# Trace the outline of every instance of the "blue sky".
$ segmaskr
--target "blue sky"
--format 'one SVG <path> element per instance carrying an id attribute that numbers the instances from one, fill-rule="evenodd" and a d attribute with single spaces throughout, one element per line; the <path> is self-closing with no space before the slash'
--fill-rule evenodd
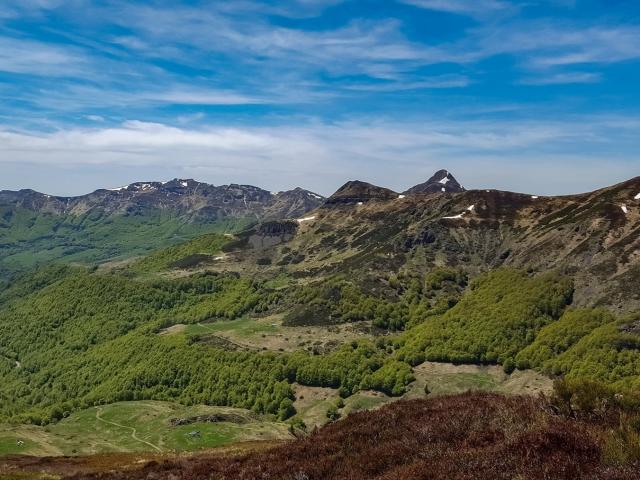
<path id="1" fill-rule="evenodd" d="M 135 181 L 190 177 L 216 184 L 251 183 L 274 191 L 300 186 L 328 195 L 347 180 L 357 178 L 401 190 L 426 179 L 438 168 L 450 169 L 467 188 L 497 188 L 543 194 L 585 191 L 640 175 L 640 3 L 635 0 L 384 0 L 184 1 L 3 0 L 0 11 L 0 188 L 13 189 L 30 187 L 53 194 L 76 194 Z"/>

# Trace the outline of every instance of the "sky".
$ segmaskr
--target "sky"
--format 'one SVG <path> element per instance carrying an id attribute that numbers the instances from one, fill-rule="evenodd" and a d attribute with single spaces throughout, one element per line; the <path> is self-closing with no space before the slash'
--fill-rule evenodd
<path id="1" fill-rule="evenodd" d="M 401 191 L 428 178 L 438 169 L 449 169 L 466 188 L 495 188 L 546 195 L 588 191 L 640 175 L 640 3 L 636 0 L 325 0 L 235 1 L 1 0 L 0 5 L 0 189 L 32 188 L 53 195 L 77 195 L 139 181 L 191 178 L 215 184 L 242 183 L 277 191 L 300 186 L 328 196 L 347 180 L 358 179 Z"/>

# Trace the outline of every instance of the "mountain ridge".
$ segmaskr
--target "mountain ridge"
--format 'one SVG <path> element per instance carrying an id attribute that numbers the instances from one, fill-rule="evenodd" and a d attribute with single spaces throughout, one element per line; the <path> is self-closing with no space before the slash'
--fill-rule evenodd
<path id="1" fill-rule="evenodd" d="M 568 196 L 550 197 L 494 190 L 467 190 L 463 192 L 404 196 L 383 191 L 382 197 L 353 197 L 353 189 L 348 189 L 346 200 L 342 197 L 332 202 L 331 198 L 307 217 L 299 219 L 296 233 L 289 240 L 257 230 L 250 230 L 248 247 L 232 251 L 216 268 L 240 271 L 254 271 L 257 256 L 265 266 L 257 270 L 267 275 L 284 266 L 297 275 L 312 278 L 338 272 L 371 270 L 390 274 L 408 263 L 426 269 L 463 266 L 471 272 L 480 272 L 503 266 L 541 271 L 556 269 L 572 272 L 576 277 L 576 300 L 578 305 L 608 305 L 625 311 L 640 307 L 640 295 L 631 287 L 640 277 L 640 176 L 625 182 L 588 193 Z M 355 185 L 367 191 L 370 185 Z M 259 245 L 269 248 L 250 248 Z"/>
<path id="2" fill-rule="evenodd" d="M 75 196 L 57 196 L 41 193 L 31 189 L 22 189 L 17 191 L 7 190 L 0 190 L 0 205 L 14 205 L 36 210 L 41 209 L 49 213 L 82 215 L 93 209 L 103 210 L 108 213 L 127 213 L 127 209 L 138 205 L 142 208 L 174 208 L 183 212 L 189 210 L 196 211 L 206 208 L 217 208 L 233 215 L 244 213 L 278 217 L 290 212 L 294 214 L 304 214 L 310 208 L 316 207 L 324 200 L 322 196 L 299 187 L 286 191 L 274 193 L 251 185 L 231 184 L 218 186 L 190 179 L 176 179 L 165 182 L 136 182 L 117 188 L 101 188 L 87 194 Z M 287 199 L 296 200 L 301 208 L 297 210 L 289 205 L 281 205 Z"/>

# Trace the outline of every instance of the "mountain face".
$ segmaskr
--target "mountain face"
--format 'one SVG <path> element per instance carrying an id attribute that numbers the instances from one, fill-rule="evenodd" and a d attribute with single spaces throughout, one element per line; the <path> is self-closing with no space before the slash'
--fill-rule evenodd
<path id="1" fill-rule="evenodd" d="M 361 181 L 349 181 L 328 198 L 325 205 L 342 205 L 359 204 L 367 202 L 371 200 L 389 200 L 394 198 L 398 198 L 398 194 L 389 189 L 377 186 Z"/>
<path id="2" fill-rule="evenodd" d="M 168 182 L 139 182 L 118 188 L 99 190 L 79 197 L 62 197 L 47 195 L 30 190 L 0 191 L 0 279 L 12 272 L 54 260 L 59 261 L 89 263 L 144 254 L 158 248 L 193 238 L 204 233 L 217 232 L 236 232 L 260 221 L 303 216 L 323 203 L 324 197 L 300 188 L 275 194 L 253 186 L 236 184 L 216 186 L 189 179 L 175 179 Z"/>
<path id="3" fill-rule="evenodd" d="M 275 269 L 284 265 L 296 275 L 313 278 L 341 273 L 354 277 L 375 271 L 378 276 L 394 274 L 399 271 L 427 271 L 439 267 L 461 268 L 472 274 L 506 266 L 537 272 L 557 270 L 571 275 L 575 283 L 575 303 L 579 306 L 607 306 L 626 311 L 640 308 L 640 290 L 636 287 L 640 281 L 640 176 L 624 183 L 585 194 L 556 197 L 545 197 L 493 190 L 476 190 L 444 195 L 398 195 L 390 191 L 359 182 L 348 182 L 310 217 L 299 223 L 296 234 L 284 246 L 262 238 L 261 245 L 275 244 L 272 248 L 255 252 L 250 248 L 233 252 L 218 267 L 223 269 L 254 270 L 256 255 Z"/>
<path id="4" fill-rule="evenodd" d="M 113 189 L 101 189 L 86 195 L 74 197 L 59 197 L 42 194 L 32 190 L 8 191 L 0 191 L 0 206 L 16 206 L 39 212 L 80 216 L 92 212 L 99 212 L 105 214 L 136 215 L 148 210 L 169 210 L 186 215 L 195 220 L 215 220 L 228 217 L 280 218 L 301 215 L 321 205 L 325 198 L 300 188 L 291 191 L 274 194 L 254 186 L 236 184 L 216 186 L 189 179 L 175 179 L 168 182 L 139 182 Z"/>
<path id="5" fill-rule="evenodd" d="M 438 192 L 443 193 L 460 193 L 465 191 L 464 187 L 462 187 L 452 174 L 446 170 L 438 170 L 430 179 L 423 183 L 417 185 L 403 192 L 405 195 L 434 193 Z"/>

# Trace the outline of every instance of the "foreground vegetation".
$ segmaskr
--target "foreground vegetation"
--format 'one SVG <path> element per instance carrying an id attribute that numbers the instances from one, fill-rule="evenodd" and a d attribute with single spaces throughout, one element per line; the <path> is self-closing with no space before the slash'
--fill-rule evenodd
<path id="1" fill-rule="evenodd" d="M 257 452 L 234 455 L 216 453 L 190 457 L 171 458 L 118 468 L 117 464 L 93 465 L 91 458 L 75 463 L 62 459 L 35 468 L 69 473 L 67 478 L 104 480 L 166 478 L 173 476 L 184 479 L 300 479 L 317 480 L 350 478 L 354 480 L 387 479 L 433 479 L 509 479 L 537 480 L 542 478 L 565 479 L 608 479 L 627 480 L 638 478 L 640 453 L 630 440 L 638 431 L 620 426 L 622 412 L 611 408 L 603 416 L 574 418 L 553 413 L 554 405 L 532 397 L 468 393 L 462 395 L 396 403 L 376 411 L 357 413 L 294 442 Z"/>

